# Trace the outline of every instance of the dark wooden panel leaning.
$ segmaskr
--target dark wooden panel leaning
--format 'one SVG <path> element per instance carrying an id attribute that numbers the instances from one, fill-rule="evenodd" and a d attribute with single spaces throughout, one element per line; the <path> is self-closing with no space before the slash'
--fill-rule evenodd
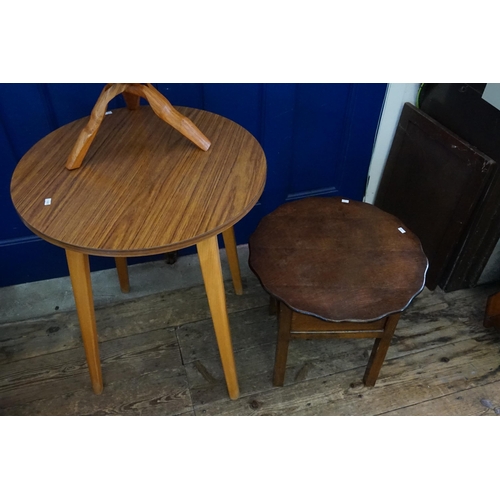
<path id="1" fill-rule="evenodd" d="M 467 255 L 467 240 L 480 222 L 479 214 L 490 184 L 497 174 L 497 163 L 454 134 L 411 104 L 405 103 L 375 201 L 375 205 L 401 219 L 420 239 L 429 262 L 426 285 L 431 289 L 448 281 L 459 258 Z"/>
<path id="2" fill-rule="evenodd" d="M 420 109 L 466 141 L 490 157 L 498 164 L 500 160 L 500 111 L 481 97 L 486 84 L 482 83 L 467 84 L 457 83 L 442 83 L 438 84 L 426 84 L 428 88 L 420 100 Z M 500 174 L 497 169 L 476 215 L 474 224 L 467 236 L 449 274 L 440 286 L 449 291 L 476 285 L 500 237 Z"/>

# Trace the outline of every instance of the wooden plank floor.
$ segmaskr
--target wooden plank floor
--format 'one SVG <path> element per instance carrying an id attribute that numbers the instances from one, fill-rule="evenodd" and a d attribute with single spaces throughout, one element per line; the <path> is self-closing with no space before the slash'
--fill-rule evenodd
<path id="1" fill-rule="evenodd" d="M 96 311 L 105 390 L 99 397 L 92 393 L 75 312 L 56 313 L 44 317 L 0 325 L 0 415 L 406 415 L 498 415 L 500 411 L 500 332 L 481 326 L 487 296 L 498 291 L 500 283 L 449 293 L 425 290 L 402 316 L 376 386 L 368 389 L 361 382 L 373 340 L 295 341 L 291 343 L 284 388 L 274 388 L 271 383 L 277 320 L 268 314 L 268 297 L 254 277 L 245 279 L 244 296 L 234 296 L 230 282 L 225 283 L 241 394 L 237 402 L 228 399 L 203 286 L 150 296 L 101 308 Z"/>

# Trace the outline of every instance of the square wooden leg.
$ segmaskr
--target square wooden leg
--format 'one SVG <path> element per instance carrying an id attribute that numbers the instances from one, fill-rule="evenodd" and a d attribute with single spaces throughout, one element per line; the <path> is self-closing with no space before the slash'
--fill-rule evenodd
<path id="1" fill-rule="evenodd" d="M 292 310 L 284 304 L 280 302 L 278 307 L 279 313 L 279 317 L 278 336 L 276 348 L 274 372 L 273 381 L 273 385 L 278 386 L 283 386 L 284 382 L 288 349 L 291 336 L 290 333 L 291 328 Z"/>
<path id="2" fill-rule="evenodd" d="M 363 383 L 367 386 L 374 386 L 378 377 L 381 368 L 384 361 L 396 327 L 400 317 L 400 313 L 389 316 L 387 319 L 382 337 L 376 339 L 368 363 L 363 379 Z"/>
<path id="3" fill-rule="evenodd" d="M 304 339 L 313 338 L 359 338 L 376 338 L 368 363 L 363 379 L 365 386 L 374 386 L 384 361 L 401 313 L 394 314 L 384 319 L 376 320 L 370 323 L 331 323 L 306 315 L 295 312 L 278 300 L 277 304 L 279 325 L 278 330 L 273 381 L 273 385 L 283 387 L 285 376 L 288 349 L 291 338 L 300 338 Z M 292 318 L 294 329 L 292 333 Z"/>
<path id="4" fill-rule="evenodd" d="M 276 298 L 272 296 L 270 296 L 269 309 L 269 314 L 272 315 L 277 315 L 278 313 L 278 302 Z"/>

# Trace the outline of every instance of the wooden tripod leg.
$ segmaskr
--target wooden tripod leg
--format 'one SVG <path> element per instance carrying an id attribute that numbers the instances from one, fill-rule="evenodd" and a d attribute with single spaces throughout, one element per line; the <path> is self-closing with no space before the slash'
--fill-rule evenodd
<path id="1" fill-rule="evenodd" d="M 387 318 L 382 336 L 382 337 L 376 339 L 368 363 L 363 379 L 363 383 L 367 386 L 374 386 L 378 377 L 381 368 L 383 364 L 395 330 L 400 317 L 400 313 L 391 315 Z"/>
<path id="2" fill-rule="evenodd" d="M 97 331 L 92 292 L 89 263 L 88 255 L 66 249 L 66 254 L 74 296 L 85 352 L 93 390 L 95 394 L 101 394 L 103 390 L 103 384 L 99 352 Z"/>
<path id="3" fill-rule="evenodd" d="M 116 257 L 115 262 L 119 280 L 120 288 L 123 293 L 129 293 L 130 290 L 129 277 L 126 257 Z"/>
<path id="4" fill-rule="evenodd" d="M 95 137 L 104 117 L 109 101 L 124 91 L 128 86 L 128 84 L 107 84 L 101 93 L 91 113 L 89 121 L 78 137 L 76 142 L 69 156 L 65 167 L 70 170 L 79 168 Z"/>
<path id="5" fill-rule="evenodd" d="M 128 109 L 131 110 L 135 110 L 139 108 L 140 106 L 140 96 L 132 94 L 128 92 L 123 92 L 123 96 Z"/>
<path id="6" fill-rule="evenodd" d="M 285 377 L 286 366 L 289 344 L 291 336 L 290 333 L 291 329 L 292 311 L 288 306 L 281 302 L 279 302 L 279 317 L 278 336 L 276 348 L 273 382 L 273 386 L 283 386 Z"/>
<path id="7" fill-rule="evenodd" d="M 275 315 L 279 314 L 278 302 L 276 298 L 272 296 L 270 296 L 269 307 L 269 314 L 274 316 Z"/>
<path id="8" fill-rule="evenodd" d="M 218 346 L 229 395 L 232 400 L 237 399 L 239 395 L 239 391 L 231 337 L 227 312 L 225 294 L 220 259 L 217 236 L 213 236 L 196 244 L 197 248 L 203 277 Z"/>
<path id="9" fill-rule="evenodd" d="M 230 227 L 229 229 L 225 230 L 222 234 L 226 251 L 229 266 L 232 278 L 234 290 L 237 295 L 242 295 L 243 291 L 240 268 L 239 263 L 238 257 L 235 237 L 234 232 L 234 227 Z"/>
<path id="10" fill-rule="evenodd" d="M 210 140 L 201 132 L 191 120 L 177 111 L 165 97 L 155 88 L 150 84 L 143 85 L 135 84 L 130 84 L 127 89 L 128 92 L 143 97 L 148 101 L 153 111 L 157 116 L 170 125 L 191 141 L 202 150 L 206 151 L 210 148 L 211 144 Z"/>

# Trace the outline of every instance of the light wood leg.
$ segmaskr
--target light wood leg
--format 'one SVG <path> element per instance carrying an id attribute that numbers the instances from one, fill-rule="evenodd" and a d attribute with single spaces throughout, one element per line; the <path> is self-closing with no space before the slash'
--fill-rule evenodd
<path id="1" fill-rule="evenodd" d="M 120 288 L 123 293 L 129 293 L 130 290 L 129 277 L 126 257 L 116 257 L 115 262 L 119 280 Z"/>
<path id="2" fill-rule="evenodd" d="M 90 275 L 89 260 L 88 255 L 66 249 L 66 254 L 74 296 L 88 366 L 92 385 L 94 393 L 99 394 L 103 392 L 103 384 L 100 360 L 94 307 Z"/>
<path id="3" fill-rule="evenodd" d="M 227 312 L 225 295 L 217 237 L 216 235 L 198 243 L 197 247 L 201 268 L 215 332 L 221 358 L 222 365 L 230 398 L 237 399 L 239 395 L 239 390 L 231 338 Z"/>
<path id="4" fill-rule="evenodd" d="M 291 330 L 292 310 L 287 306 L 279 301 L 278 306 L 279 323 L 278 330 L 278 338 L 276 348 L 274 372 L 273 381 L 273 385 L 278 386 L 283 386 L 285 377 L 286 366 L 289 344 L 291 336 Z"/>
<path id="5" fill-rule="evenodd" d="M 383 338 L 376 338 L 368 363 L 364 376 L 363 381 L 366 386 L 374 386 L 378 377 L 381 368 L 384 361 L 400 316 L 400 314 L 395 314 L 388 317 L 384 329 Z"/>
<path id="6" fill-rule="evenodd" d="M 234 227 L 232 227 L 222 232 L 225 247 L 228 261 L 233 282 L 233 286 L 236 294 L 241 296 L 243 292 L 241 277 L 239 262 L 238 257 L 234 232 Z"/>

